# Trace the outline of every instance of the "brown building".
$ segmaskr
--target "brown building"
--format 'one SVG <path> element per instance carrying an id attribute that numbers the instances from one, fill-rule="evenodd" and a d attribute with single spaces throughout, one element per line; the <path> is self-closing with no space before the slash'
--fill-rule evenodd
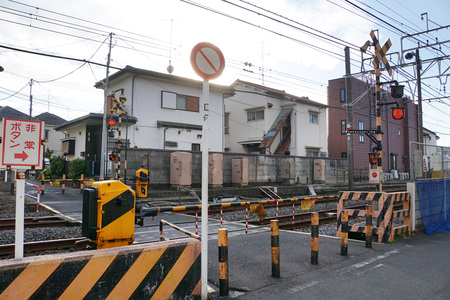
<path id="1" fill-rule="evenodd" d="M 405 107 L 405 117 L 400 120 L 394 120 L 391 115 L 391 108 L 395 105 L 385 105 L 381 106 L 382 140 L 382 163 L 383 173 L 410 173 L 410 156 L 409 151 L 410 141 L 418 142 L 417 119 L 417 105 L 407 98 L 395 99 L 391 97 L 389 86 L 382 86 L 381 98 L 383 103 L 398 101 L 400 105 Z M 330 157 L 338 157 L 343 158 L 347 157 L 347 136 L 346 132 L 347 122 L 346 102 L 345 78 L 329 80 L 328 89 L 329 120 L 328 125 L 328 152 Z M 376 119 L 376 98 L 374 83 L 369 80 L 365 81 L 352 77 L 351 82 L 352 95 L 350 100 L 353 118 L 352 129 L 365 130 L 376 130 L 377 126 Z M 350 136 L 353 140 L 354 170 L 368 170 L 370 166 L 368 154 L 375 145 L 366 134 L 351 134 Z"/>

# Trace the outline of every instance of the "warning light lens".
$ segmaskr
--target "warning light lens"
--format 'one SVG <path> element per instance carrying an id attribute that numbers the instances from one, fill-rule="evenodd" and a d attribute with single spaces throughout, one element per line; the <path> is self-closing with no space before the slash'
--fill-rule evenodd
<path id="1" fill-rule="evenodd" d="M 404 110 L 405 109 L 396 107 L 392 109 L 392 117 L 394 120 L 398 120 L 403 119 L 404 115 Z"/>
<path id="2" fill-rule="evenodd" d="M 108 124 L 111 126 L 115 125 L 115 121 L 111 119 L 112 120 L 109 120 Z"/>

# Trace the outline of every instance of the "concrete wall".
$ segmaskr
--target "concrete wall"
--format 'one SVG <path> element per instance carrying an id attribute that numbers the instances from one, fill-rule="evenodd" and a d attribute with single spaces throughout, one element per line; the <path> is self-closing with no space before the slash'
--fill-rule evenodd
<path id="1" fill-rule="evenodd" d="M 286 156 L 265 155 L 234 153 L 223 153 L 223 186 L 231 186 L 232 178 L 232 166 L 231 159 L 241 157 L 247 157 L 249 164 L 248 177 L 249 185 L 261 185 L 282 182 L 280 168 L 282 162 L 293 162 L 295 165 L 295 174 L 293 182 L 297 184 L 313 184 L 313 163 L 316 158 L 312 157 Z M 127 173 L 126 177 L 130 178 L 134 176 L 137 169 L 143 167 L 149 169 L 150 186 L 157 187 L 169 186 L 170 182 L 170 155 L 173 151 L 168 150 L 132 148 L 128 150 L 127 157 Z M 332 158 L 320 158 L 325 160 L 325 184 L 344 184 L 347 182 L 345 176 L 346 164 L 346 160 Z M 201 171 L 202 165 L 201 156 L 201 152 L 192 152 L 192 186 L 197 187 L 201 185 Z M 120 174 L 124 174 L 123 169 Z"/>

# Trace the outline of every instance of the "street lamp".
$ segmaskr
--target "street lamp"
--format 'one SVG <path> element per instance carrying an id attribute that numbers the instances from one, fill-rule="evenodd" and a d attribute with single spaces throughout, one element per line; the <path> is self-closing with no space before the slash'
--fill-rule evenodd
<path id="1" fill-rule="evenodd" d="M 406 53 L 405 58 L 405 59 L 409 60 L 415 57 L 416 70 L 417 74 L 417 88 L 418 108 L 418 137 L 419 143 L 423 143 L 423 122 L 422 101 L 421 79 L 421 76 L 420 72 L 422 68 L 420 59 L 419 50 L 417 48 L 415 52 L 410 52 Z"/>

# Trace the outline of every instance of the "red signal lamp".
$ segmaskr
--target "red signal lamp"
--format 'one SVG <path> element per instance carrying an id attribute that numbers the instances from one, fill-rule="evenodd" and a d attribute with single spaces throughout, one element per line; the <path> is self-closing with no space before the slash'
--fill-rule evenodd
<path id="1" fill-rule="evenodd" d="M 111 126 L 114 126 L 115 125 L 115 121 L 112 119 L 110 119 L 108 123 L 110 127 Z"/>
<path id="2" fill-rule="evenodd" d="M 405 114 L 404 107 L 393 107 L 392 110 L 392 118 L 395 120 L 400 120 L 404 118 Z"/>

